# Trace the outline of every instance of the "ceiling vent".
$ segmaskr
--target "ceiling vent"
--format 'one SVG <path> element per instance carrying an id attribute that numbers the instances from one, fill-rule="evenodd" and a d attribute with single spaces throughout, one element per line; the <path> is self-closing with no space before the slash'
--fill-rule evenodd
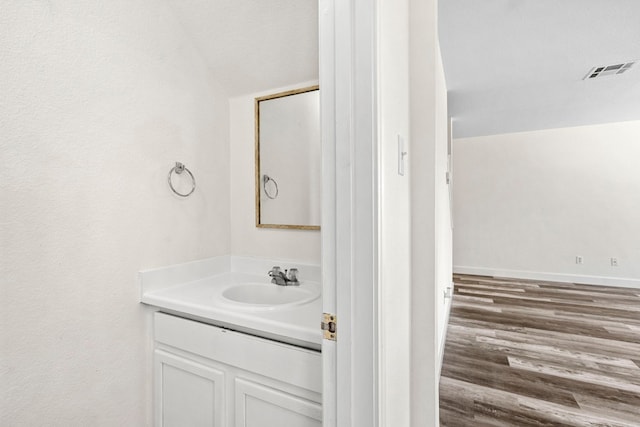
<path id="1" fill-rule="evenodd" d="M 586 75 L 582 80 L 586 80 L 593 79 L 613 75 L 622 74 L 629 70 L 635 63 L 635 62 L 630 62 L 604 66 L 593 67 Z"/>

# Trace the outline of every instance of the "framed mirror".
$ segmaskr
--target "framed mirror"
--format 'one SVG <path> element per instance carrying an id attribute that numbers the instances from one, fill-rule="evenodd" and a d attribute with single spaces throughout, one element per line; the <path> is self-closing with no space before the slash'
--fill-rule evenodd
<path id="1" fill-rule="evenodd" d="M 313 86 L 261 97 L 255 99 L 255 176 L 256 226 L 262 228 L 274 228 L 316 230 L 320 230 L 321 170 L 321 151 L 319 105 L 319 86 Z"/>

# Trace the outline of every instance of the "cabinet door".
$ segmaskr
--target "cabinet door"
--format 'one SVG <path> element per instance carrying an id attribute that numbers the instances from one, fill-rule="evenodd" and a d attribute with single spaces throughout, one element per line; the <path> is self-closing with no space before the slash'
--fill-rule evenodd
<path id="1" fill-rule="evenodd" d="M 315 402 L 245 379 L 235 378 L 235 417 L 236 427 L 322 427 L 322 412 L 321 405 Z"/>
<path id="2" fill-rule="evenodd" d="M 155 425 L 159 427 L 223 427 L 224 413 L 224 372 L 186 358 L 160 350 L 155 350 L 154 366 L 155 372 Z"/>

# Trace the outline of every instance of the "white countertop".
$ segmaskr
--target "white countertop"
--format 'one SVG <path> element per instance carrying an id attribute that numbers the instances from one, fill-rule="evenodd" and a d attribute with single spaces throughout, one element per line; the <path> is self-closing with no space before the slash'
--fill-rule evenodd
<path id="1" fill-rule="evenodd" d="M 300 288 L 319 289 L 319 268 L 313 265 L 252 258 L 231 257 L 225 256 L 154 270 L 140 272 L 141 286 L 141 302 L 157 307 L 162 311 L 227 328 L 314 349 L 319 350 L 322 340 L 320 325 L 322 310 L 322 301 L 321 296 L 307 303 L 296 305 L 265 307 L 255 307 L 232 302 L 221 297 L 223 291 L 232 286 L 245 283 L 263 283 L 267 286 L 278 286 L 271 283 L 266 273 L 271 266 L 280 265 L 300 268 Z"/>

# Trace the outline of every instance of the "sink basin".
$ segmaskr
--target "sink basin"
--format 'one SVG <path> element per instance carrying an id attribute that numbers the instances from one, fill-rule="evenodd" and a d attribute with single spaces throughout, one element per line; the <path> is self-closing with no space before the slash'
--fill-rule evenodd
<path id="1" fill-rule="evenodd" d="M 320 293 L 318 287 L 308 286 L 280 286 L 273 284 L 267 284 L 252 283 L 248 284 L 239 284 L 228 288 L 222 292 L 222 297 L 228 301 L 237 304 L 253 308 L 263 308 L 267 309 L 276 308 L 282 308 L 293 305 L 300 305 L 311 301 L 319 297 Z"/>

